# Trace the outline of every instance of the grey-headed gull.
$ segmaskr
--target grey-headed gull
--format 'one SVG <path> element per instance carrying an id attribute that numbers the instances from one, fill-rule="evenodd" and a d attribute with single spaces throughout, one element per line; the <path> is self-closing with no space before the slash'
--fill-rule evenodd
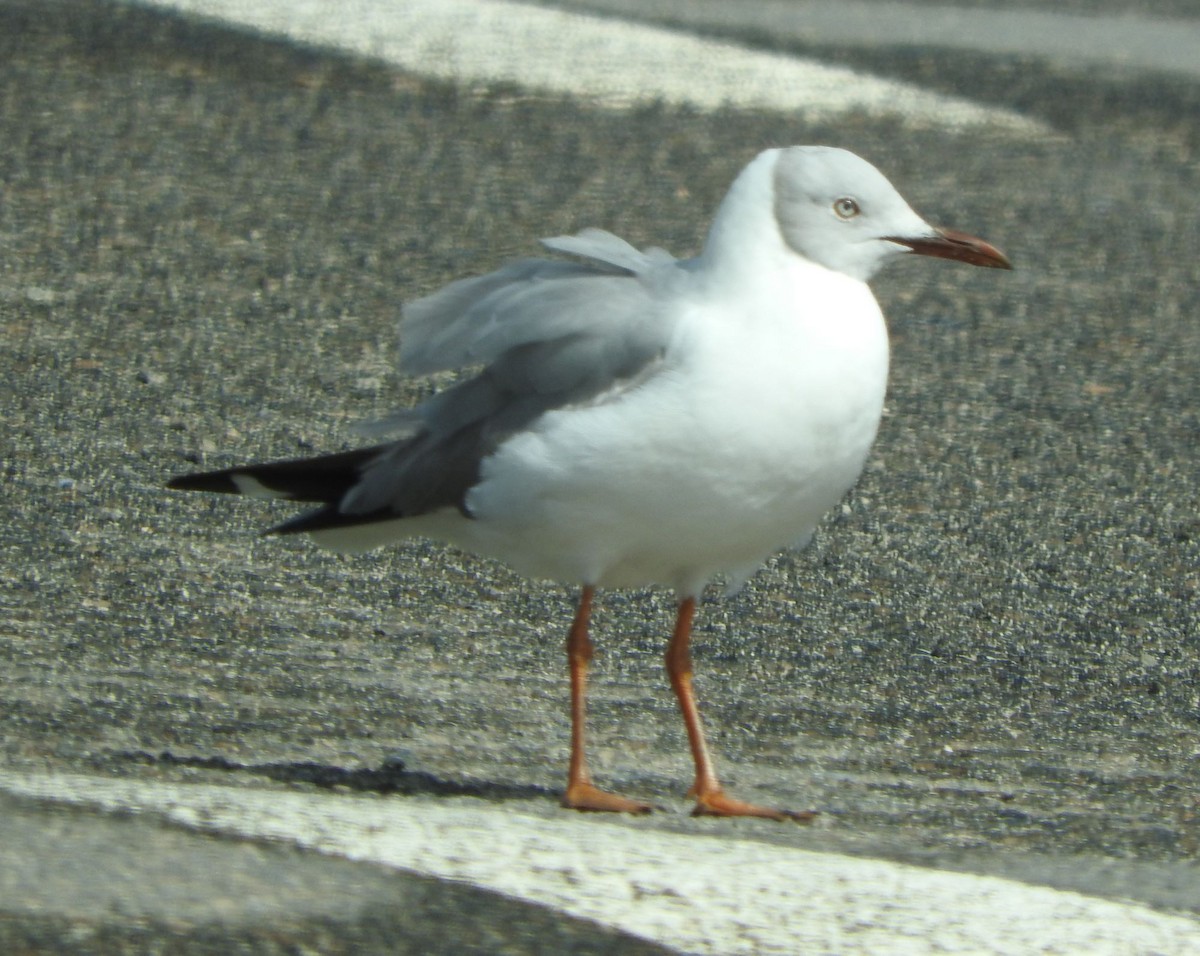
<path id="1" fill-rule="evenodd" d="M 581 810 L 647 812 L 651 805 L 599 789 L 591 781 L 585 755 L 586 679 L 593 650 L 587 627 L 596 588 L 659 585 L 674 589 L 679 606 L 665 664 L 685 722 L 694 761 L 694 814 L 806 820 L 813 815 L 758 807 L 723 791 L 708 751 L 693 690 L 689 639 L 698 596 L 715 577 L 739 586 L 773 553 L 808 543 L 819 520 L 856 482 L 880 423 L 889 359 L 886 323 L 866 282 L 887 260 L 913 253 L 995 268 L 1012 268 L 1003 253 L 978 238 L 927 224 L 873 165 L 841 148 L 800 146 L 763 151 L 739 174 L 717 211 L 701 254 L 681 261 L 656 247 L 642 251 L 598 228 L 542 241 L 545 248 L 573 259 L 524 258 L 481 277 L 458 280 L 402 309 L 400 369 L 416 375 L 470 368 L 472 374 L 388 420 L 389 442 L 321 457 L 249 465 L 176 477 L 168 487 L 285 498 L 318 505 L 272 531 L 310 534 L 321 546 L 358 551 L 420 535 L 504 561 L 525 575 L 579 584 L 583 590 L 567 641 L 573 729 L 565 806 Z"/>

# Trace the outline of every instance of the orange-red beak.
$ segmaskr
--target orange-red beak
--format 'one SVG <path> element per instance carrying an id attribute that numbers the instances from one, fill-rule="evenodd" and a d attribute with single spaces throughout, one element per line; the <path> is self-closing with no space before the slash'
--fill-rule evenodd
<path id="1" fill-rule="evenodd" d="M 982 239 L 955 230 L 938 228 L 930 235 L 915 237 L 885 237 L 890 241 L 907 247 L 917 254 L 943 258 L 988 268 L 1012 269 L 1011 263 L 1002 252 Z"/>

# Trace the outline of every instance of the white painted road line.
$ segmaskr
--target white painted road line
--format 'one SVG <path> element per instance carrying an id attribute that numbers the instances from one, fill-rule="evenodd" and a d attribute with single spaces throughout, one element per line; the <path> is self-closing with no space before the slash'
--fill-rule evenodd
<path id="1" fill-rule="evenodd" d="M 288 842 L 318 851 L 468 883 L 606 924 L 687 952 L 710 954 L 885 953 L 896 955 L 937 952 L 992 954 L 1070 953 L 1179 956 L 1200 952 L 1200 923 L 1149 909 L 1006 880 L 801 850 L 747 840 L 662 832 L 647 821 L 614 822 L 578 815 L 543 818 L 468 799 L 445 801 L 201 785 L 182 785 L 66 774 L 33 775 L 2 773 L 0 788 L 14 794 L 112 810 L 152 811 L 191 828 Z"/>
<path id="2" fill-rule="evenodd" d="M 1097 4 L 1095 9 L 1072 13 L 1069 5 L 1046 2 L 1041 9 L 1021 4 L 935 4 L 902 0 L 756 0 L 750 5 L 718 0 L 559 0 L 565 6 L 579 6 L 641 21 L 668 20 L 684 28 L 734 33 L 752 23 L 754 29 L 782 39 L 812 40 L 831 45 L 938 48 L 1042 58 L 1050 62 L 1070 62 L 1110 69 L 1132 69 L 1200 76 L 1200 24 L 1194 4 L 1189 19 L 1158 16 L 1152 3 L 1125 3 L 1126 11 Z"/>
<path id="3" fill-rule="evenodd" d="M 417 74 L 481 86 L 506 82 L 550 93 L 576 95 L 614 106 L 657 100 L 709 109 L 725 106 L 782 110 L 810 120 L 827 120 L 851 113 L 898 117 L 911 125 L 944 128 L 992 126 L 1033 135 L 1047 132 L 1041 124 L 1013 112 L 931 92 L 910 85 L 804 59 L 760 51 L 641 24 L 501 0 L 345 0 L 334 7 L 326 0 L 143 0 L 151 4 L 224 20 L 310 44 L 332 47 L 380 59 Z"/>

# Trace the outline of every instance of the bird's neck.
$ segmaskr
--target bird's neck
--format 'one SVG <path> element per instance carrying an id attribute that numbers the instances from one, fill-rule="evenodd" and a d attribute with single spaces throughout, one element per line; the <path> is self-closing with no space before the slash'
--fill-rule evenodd
<path id="1" fill-rule="evenodd" d="M 745 168 L 735 180 L 720 205 L 709 231 L 700 260 L 704 271 L 726 279 L 756 271 L 776 260 L 784 260 L 787 251 L 775 217 L 773 176 L 778 150 L 770 150 L 761 154 Z"/>

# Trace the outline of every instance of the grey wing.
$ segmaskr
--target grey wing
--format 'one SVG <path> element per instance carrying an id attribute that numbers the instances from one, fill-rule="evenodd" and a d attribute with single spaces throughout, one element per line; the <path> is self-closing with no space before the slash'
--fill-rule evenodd
<path id="1" fill-rule="evenodd" d="M 490 363 L 512 348 L 534 342 L 548 341 L 590 328 L 597 320 L 595 301 L 589 294 L 602 295 L 610 290 L 640 287 L 648 291 L 657 276 L 670 272 L 677 260 L 659 248 L 642 252 L 616 236 L 600 229 L 586 229 L 574 236 L 562 236 L 541 240 L 547 248 L 588 259 L 579 263 L 532 258 L 515 262 L 487 275 L 457 281 L 404 307 L 400 328 L 400 369 L 415 375 Z"/>
<path id="2" fill-rule="evenodd" d="M 408 420 L 418 422 L 415 433 L 394 444 L 363 469 L 360 481 L 344 496 L 336 509 L 346 523 L 420 514 L 448 506 L 465 511 L 465 494 L 478 480 L 481 462 L 505 439 L 549 410 L 610 399 L 650 375 L 666 349 L 673 329 L 674 313 L 661 307 L 662 270 L 673 270 L 675 260 L 661 252 L 642 253 L 613 236 L 596 230 L 546 242 L 551 248 L 591 256 L 593 264 L 524 260 L 482 277 L 457 282 L 406 309 L 401 335 L 409 352 L 401 367 L 423 372 L 483 363 L 479 373 L 435 395 L 411 411 Z"/>
<path id="3" fill-rule="evenodd" d="M 586 228 L 573 236 L 560 236 L 541 239 L 542 244 L 551 250 L 578 256 L 592 261 L 595 266 L 612 268 L 617 271 L 629 274 L 645 275 L 659 265 L 675 263 L 675 257 L 661 248 L 655 247 L 639 250 L 623 239 L 605 230 L 594 228 Z"/>

